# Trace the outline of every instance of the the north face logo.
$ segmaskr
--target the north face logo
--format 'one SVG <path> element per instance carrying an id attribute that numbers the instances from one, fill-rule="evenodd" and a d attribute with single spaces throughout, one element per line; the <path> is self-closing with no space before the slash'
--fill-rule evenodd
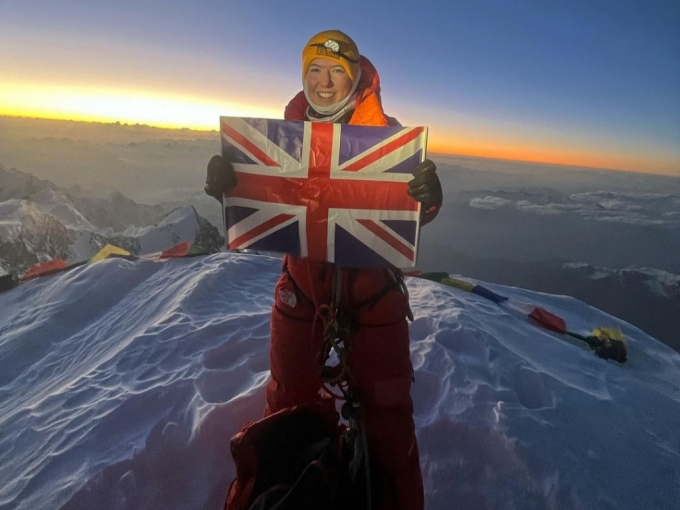
<path id="1" fill-rule="evenodd" d="M 282 302 L 291 308 L 295 307 L 297 303 L 297 298 L 294 292 L 283 288 L 279 290 L 279 297 Z"/>

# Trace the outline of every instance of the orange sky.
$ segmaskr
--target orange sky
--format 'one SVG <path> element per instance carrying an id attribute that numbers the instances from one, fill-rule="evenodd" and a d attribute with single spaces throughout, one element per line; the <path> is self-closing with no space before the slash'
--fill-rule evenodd
<path id="1" fill-rule="evenodd" d="M 580 149 L 569 149 L 558 146 L 546 146 L 517 143 L 513 144 L 475 139 L 450 139 L 446 137 L 439 137 L 436 133 L 430 137 L 428 144 L 428 150 L 438 153 L 512 160 L 606 169 L 623 170 L 664 175 L 675 175 L 680 176 L 679 163 L 671 158 L 658 158 L 648 157 L 644 158 L 633 154 L 608 154 Z"/>
<path id="2" fill-rule="evenodd" d="M 220 115 L 281 118 L 282 109 L 277 101 L 285 102 L 284 98 L 270 98 L 269 102 L 256 108 L 246 96 L 231 102 L 189 93 L 161 94 L 148 90 L 130 90 L 73 84 L 43 84 L 6 80 L 0 83 L 0 115 L 87 121 L 135 123 L 168 128 L 215 129 Z M 558 135 L 537 137 L 536 133 L 523 127 L 475 119 L 457 118 L 453 114 L 451 122 L 457 124 L 455 129 L 435 117 L 428 126 L 429 130 L 428 148 L 431 152 L 601 168 L 625 170 L 680 176 L 680 160 L 676 154 L 660 152 L 641 154 L 639 148 L 628 148 L 619 144 L 611 151 L 600 143 L 596 150 L 579 143 L 570 143 Z M 427 112 L 408 115 L 410 105 L 405 105 L 408 119 L 428 117 Z M 392 105 L 393 110 L 400 110 L 399 105 Z"/>
<path id="3" fill-rule="evenodd" d="M 433 29 L 413 31 L 413 2 L 391 2 L 389 11 L 381 10 L 381 25 L 357 21 L 356 10 L 366 8 L 360 0 L 348 0 L 352 7 L 332 11 L 333 25 L 349 32 L 379 72 L 385 111 L 407 126 L 426 125 L 429 129 L 429 151 L 434 152 L 627 170 L 680 176 L 680 114 L 678 5 L 650 5 L 642 9 L 635 3 L 614 4 L 580 0 L 558 9 L 539 8 L 525 2 L 489 10 L 483 2 L 443 2 L 436 11 L 421 8 L 420 21 Z M 293 13 L 287 3 L 272 3 L 263 10 L 261 2 L 186 2 L 179 0 L 132 2 L 61 2 L 36 0 L 4 3 L 0 23 L 0 115 L 144 124 L 170 128 L 217 129 L 220 115 L 281 118 L 284 106 L 301 87 L 300 51 L 307 37 L 328 24 L 328 15 L 306 0 Z M 397 40 L 387 34 L 404 34 Z"/>

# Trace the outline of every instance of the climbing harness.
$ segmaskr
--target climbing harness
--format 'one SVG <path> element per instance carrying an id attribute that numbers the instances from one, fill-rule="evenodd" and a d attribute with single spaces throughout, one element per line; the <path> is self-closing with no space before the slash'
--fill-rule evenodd
<path id="1" fill-rule="evenodd" d="M 329 393 L 338 399 L 346 400 L 349 394 L 349 386 L 352 381 L 348 366 L 349 346 L 351 334 L 351 328 L 340 316 L 339 305 L 342 293 L 341 274 L 341 267 L 336 267 L 332 282 L 331 304 L 319 306 L 317 312 L 323 326 L 323 340 L 321 349 L 317 357 L 317 361 L 320 367 L 321 380 Z M 338 363 L 334 365 L 327 365 L 333 351 L 337 357 Z M 327 387 L 336 385 L 343 395 L 338 395 Z"/>
<path id="2" fill-rule="evenodd" d="M 396 270 L 388 269 L 387 271 L 391 279 L 396 286 L 398 291 L 400 292 L 405 299 L 407 311 L 407 318 L 412 322 L 414 321 L 414 317 L 412 311 L 410 307 L 410 298 L 408 290 L 405 281 L 403 273 L 401 270 L 397 269 Z"/>
<path id="3" fill-rule="evenodd" d="M 355 481 L 363 460 L 364 464 L 367 506 L 368 510 L 372 510 L 372 497 L 370 464 L 367 435 L 360 396 L 353 379 L 348 363 L 351 341 L 352 329 L 340 312 L 339 305 L 342 294 L 342 269 L 336 265 L 332 283 L 331 304 L 320 306 L 317 313 L 323 323 L 323 343 L 317 359 L 320 369 L 320 377 L 326 391 L 336 399 L 344 400 L 341 410 L 342 417 L 348 421 L 349 426 L 344 436 L 346 444 L 353 447 L 353 456 L 349 466 L 351 478 Z M 337 358 L 337 365 L 327 365 L 333 352 Z M 337 387 L 341 395 L 334 392 L 330 387 Z"/>

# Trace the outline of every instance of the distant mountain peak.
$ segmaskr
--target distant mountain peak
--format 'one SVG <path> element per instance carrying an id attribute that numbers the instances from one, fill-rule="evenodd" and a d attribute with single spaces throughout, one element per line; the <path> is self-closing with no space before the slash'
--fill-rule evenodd
<path id="1" fill-rule="evenodd" d="M 199 215 L 193 206 L 185 206 L 172 209 L 168 214 L 168 207 L 139 205 L 119 192 L 112 193 L 106 198 L 94 198 L 78 194 L 76 189 L 62 190 L 48 181 L 42 181 L 29 174 L 1 167 L 0 172 L 0 187 L 10 198 L 0 201 L 0 267 L 20 273 L 37 263 L 57 258 L 72 262 L 86 260 L 108 243 L 119 246 L 135 254 L 144 254 L 163 250 L 184 242 L 196 243 L 205 252 L 219 251 L 224 245 L 224 239 L 215 227 Z"/>
<path id="2" fill-rule="evenodd" d="M 22 172 L 14 168 L 7 168 L 0 163 L 0 202 L 15 198 L 23 198 L 34 194 L 44 189 L 58 190 L 58 186 L 50 181 L 40 179 L 30 174 Z"/>

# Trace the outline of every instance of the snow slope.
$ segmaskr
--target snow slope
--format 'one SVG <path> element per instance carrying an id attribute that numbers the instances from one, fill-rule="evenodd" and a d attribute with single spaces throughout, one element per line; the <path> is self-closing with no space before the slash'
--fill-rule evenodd
<path id="1" fill-rule="evenodd" d="M 261 417 L 268 371 L 268 320 L 280 260 L 261 256 L 224 253 L 207 257 L 164 261 L 111 259 L 26 283 L 0 296 L 0 509 L 220 509 L 234 470 L 229 454 L 229 439 L 245 421 Z M 491 289 L 515 300 L 543 306 L 564 318 L 572 331 L 587 333 L 596 326 L 620 326 L 629 343 L 629 361 L 623 365 L 599 359 L 582 344 L 542 330 L 511 309 L 460 290 L 417 279 L 407 279 L 415 320 L 411 325 L 412 359 L 416 371 L 413 395 L 428 509 L 675 509 L 680 498 L 680 355 L 637 329 L 573 299 L 493 285 Z"/>

